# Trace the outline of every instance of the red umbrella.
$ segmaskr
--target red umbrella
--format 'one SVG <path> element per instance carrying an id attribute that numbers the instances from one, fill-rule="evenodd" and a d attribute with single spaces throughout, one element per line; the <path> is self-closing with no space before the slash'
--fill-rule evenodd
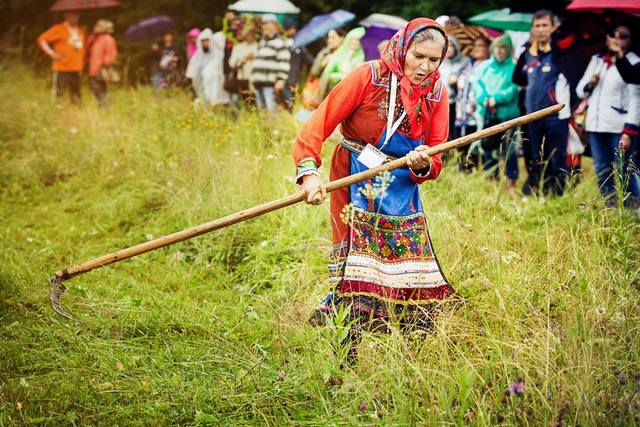
<path id="1" fill-rule="evenodd" d="M 640 13 L 640 2 L 637 0 L 573 0 L 566 10 L 577 11 L 585 11 L 599 9 L 612 9 L 632 13 Z"/>
<path id="2" fill-rule="evenodd" d="M 119 5 L 121 3 L 117 0 L 57 0 L 54 4 L 50 9 L 51 12 L 59 12 L 75 10 L 92 9 L 103 8 L 115 6 Z"/>

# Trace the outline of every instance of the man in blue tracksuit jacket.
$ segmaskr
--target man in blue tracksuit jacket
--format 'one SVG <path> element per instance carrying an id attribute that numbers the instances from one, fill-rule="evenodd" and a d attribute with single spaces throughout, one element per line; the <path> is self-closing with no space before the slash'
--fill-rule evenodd
<path id="1" fill-rule="evenodd" d="M 513 74 L 513 82 L 521 86 L 526 86 L 525 103 L 526 112 L 529 113 L 559 103 L 564 103 L 565 107 L 557 114 L 532 123 L 528 125 L 530 144 L 522 147 L 530 150 L 529 155 L 532 161 L 530 174 L 523 188 L 523 193 L 528 194 L 536 193 L 540 184 L 545 194 L 551 193 L 562 195 L 564 191 L 568 169 L 566 156 L 568 133 L 568 120 L 570 116 L 570 86 L 565 76 L 561 73 L 552 60 L 551 43 L 551 34 L 554 28 L 554 16 L 550 11 L 540 10 L 532 17 L 532 41 L 520 56 Z"/>

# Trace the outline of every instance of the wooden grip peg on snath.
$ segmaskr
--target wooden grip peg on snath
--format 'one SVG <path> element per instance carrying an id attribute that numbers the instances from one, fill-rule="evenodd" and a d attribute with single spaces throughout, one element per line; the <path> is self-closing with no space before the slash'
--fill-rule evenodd
<path id="1" fill-rule="evenodd" d="M 298 203 L 305 199 L 304 193 L 300 192 L 283 198 L 265 203 L 240 211 L 215 220 L 164 236 L 81 263 L 58 270 L 51 279 L 49 294 L 51 305 L 56 312 L 64 317 L 78 321 L 73 316 L 63 309 L 60 303 L 60 298 L 66 289 L 63 281 L 96 269 L 192 238 L 216 230 Z M 511 128 L 529 123 L 559 112 L 565 105 L 557 104 L 490 127 L 442 144 L 428 148 L 427 153 L 431 155 L 442 153 L 503 132 Z M 384 172 L 390 171 L 406 166 L 406 157 L 401 157 L 371 169 L 330 182 L 325 186 L 328 193 L 356 183 L 370 179 Z"/>

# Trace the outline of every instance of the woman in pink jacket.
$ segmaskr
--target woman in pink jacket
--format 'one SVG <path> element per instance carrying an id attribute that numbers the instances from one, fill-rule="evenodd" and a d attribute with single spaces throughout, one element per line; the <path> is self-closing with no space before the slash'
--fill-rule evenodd
<path id="1" fill-rule="evenodd" d="M 115 63 L 118 53 L 115 39 L 112 35 L 114 28 L 114 24 L 106 20 L 100 20 L 94 26 L 93 33 L 88 43 L 88 63 L 89 85 L 98 102 L 98 105 L 102 107 L 107 105 L 107 87 L 109 82 L 115 80 L 113 71 L 109 68 Z"/>

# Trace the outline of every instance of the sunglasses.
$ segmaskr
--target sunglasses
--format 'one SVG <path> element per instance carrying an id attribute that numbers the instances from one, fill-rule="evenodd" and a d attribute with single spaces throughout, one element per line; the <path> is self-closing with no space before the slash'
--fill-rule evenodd
<path id="1" fill-rule="evenodd" d="M 609 34 L 610 37 L 614 37 L 622 40 L 626 40 L 631 38 L 631 34 L 627 32 L 623 31 L 621 32 L 611 31 Z"/>

